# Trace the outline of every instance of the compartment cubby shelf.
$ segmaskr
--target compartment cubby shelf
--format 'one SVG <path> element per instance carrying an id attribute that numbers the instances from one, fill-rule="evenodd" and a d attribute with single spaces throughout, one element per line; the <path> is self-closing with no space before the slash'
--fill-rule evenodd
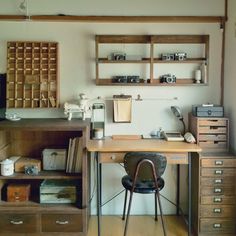
<path id="1" fill-rule="evenodd" d="M 8 42 L 7 45 L 7 108 L 49 108 L 58 107 L 59 103 L 58 90 L 58 42 Z"/>

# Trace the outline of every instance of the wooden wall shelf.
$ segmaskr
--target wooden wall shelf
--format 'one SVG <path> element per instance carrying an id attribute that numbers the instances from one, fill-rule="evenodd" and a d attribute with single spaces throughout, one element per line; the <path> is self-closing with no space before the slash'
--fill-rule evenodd
<path id="1" fill-rule="evenodd" d="M 209 50 L 209 35 L 96 35 L 95 40 L 96 70 L 96 85 L 139 86 L 185 86 L 189 85 L 198 86 L 208 85 L 208 72 Z M 163 64 L 167 65 L 176 64 L 178 67 L 184 64 L 187 68 L 188 74 L 184 76 L 178 76 L 175 83 L 161 83 L 160 79 L 163 74 L 158 74 L 158 69 L 163 68 Z M 180 60 L 175 59 L 173 60 L 161 60 L 161 54 L 166 52 L 165 45 L 169 47 L 170 44 L 172 49 L 167 52 L 179 52 L 179 47 L 184 46 L 186 50 L 192 49 L 193 45 L 198 46 L 197 53 L 195 56 L 191 55 L 191 50 L 186 59 Z M 116 80 L 116 76 L 125 76 L 122 74 L 126 73 L 127 77 L 131 75 L 127 73 L 127 64 L 133 64 L 137 65 L 140 64 L 139 68 L 140 70 L 138 75 L 135 69 L 132 69 L 131 76 L 132 74 L 140 77 L 140 81 L 136 83 L 135 82 L 119 83 Z M 133 54 L 129 49 L 130 45 L 137 48 L 134 55 L 138 55 L 137 60 L 132 60 L 126 59 L 116 60 L 112 57 L 113 53 L 118 51 L 122 48 L 123 52 L 127 57 Z M 204 76 L 202 76 L 201 83 L 195 83 L 194 70 L 202 67 L 204 70 Z M 112 71 L 110 74 L 101 76 L 104 68 L 102 68 L 108 65 L 110 70 L 112 66 L 107 64 L 113 64 L 116 68 L 116 72 Z M 164 69 L 165 74 L 170 74 L 174 75 L 173 70 L 169 67 Z M 142 77 L 141 74 L 148 70 L 147 75 Z M 117 73 L 117 66 L 122 65 L 119 69 Z M 162 44 L 165 48 L 160 49 Z M 142 70 L 141 66 L 145 66 L 146 67 Z"/>
<path id="2" fill-rule="evenodd" d="M 7 108 L 49 108 L 58 107 L 59 103 L 58 92 L 58 43 L 54 42 L 15 42 L 8 42 L 7 47 Z"/>
<path id="3" fill-rule="evenodd" d="M 68 15 L 33 15 L 29 16 L 21 15 L 0 15 L 0 21 L 19 21 L 23 20 L 40 21 L 66 22 L 74 22 L 72 21 L 81 22 L 92 22 L 103 23 L 107 22 L 118 23 L 222 23 L 225 21 L 225 17 L 221 16 L 96 16 L 98 15 L 90 16 Z"/>

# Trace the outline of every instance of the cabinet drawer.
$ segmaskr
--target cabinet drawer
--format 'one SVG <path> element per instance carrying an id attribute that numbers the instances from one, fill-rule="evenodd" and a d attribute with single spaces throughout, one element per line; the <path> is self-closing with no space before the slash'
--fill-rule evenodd
<path id="1" fill-rule="evenodd" d="M 232 186 L 223 186 L 207 187 L 201 187 L 200 191 L 201 195 L 223 195 L 230 196 L 235 195 L 235 189 L 234 185 Z"/>
<path id="2" fill-rule="evenodd" d="M 225 127 L 209 126 L 200 126 L 198 130 L 198 133 L 201 134 L 226 134 L 227 132 L 227 128 Z"/>
<path id="3" fill-rule="evenodd" d="M 227 177 L 223 176 L 220 176 L 216 177 L 201 177 L 200 180 L 200 186 L 230 186 L 228 185 L 234 186 L 235 184 L 235 179 L 229 176 Z M 236 169 L 235 170 L 236 172 Z"/>
<path id="4" fill-rule="evenodd" d="M 200 210 L 200 216 L 203 217 L 223 217 L 234 218 L 236 215 L 236 208 L 233 204 L 232 206 L 226 205 L 218 205 L 220 206 L 212 205 L 201 205 Z"/>
<path id="5" fill-rule="evenodd" d="M 199 135 L 199 141 L 225 141 L 227 140 L 227 136 L 225 134 L 221 134 L 217 135 L 219 134 L 214 134 L 210 135 L 206 134 L 207 135 Z"/>
<path id="6" fill-rule="evenodd" d="M 201 166 L 204 167 L 219 167 L 217 166 L 224 167 L 236 167 L 236 159 L 232 159 L 216 158 L 210 158 L 204 159 L 205 158 L 201 159 Z"/>
<path id="7" fill-rule="evenodd" d="M 231 177 L 235 176 L 235 170 L 236 172 L 235 168 L 201 168 L 201 176 L 213 176 L 211 177 L 220 176 L 233 176 Z"/>
<path id="8" fill-rule="evenodd" d="M 210 204 L 210 205 L 214 204 L 218 205 L 217 204 L 223 205 L 221 204 L 226 205 L 235 205 L 236 203 L 236 196 L 219 196 L 216 195 L 212 196 L 201 196 L 200 200 L 200 204 Z"/>
<path id="9" fill-rule="evenodd" d="M 227 121 L 229 120 L 225 119 L 199 119 L 198 122 L 199 126 L 225 126 L 227 125 Z"/>
<path id="10" fill-rule="evenodd" d="M 41 216 L 42 232 L 80 232 L 83 230 L 82 223 L 82 216 L 79 214 L 42 214 Z"/>
<path id="11" fill-rule="evenodd" d="M 0 232 L 3 233 L 15 233 L 13 232 L 22 233 L 33 233 L 37 232 L 37 215 L 31 214 L 7 214 L 9 213 L 3 214 L 4 213 L 0 214 Z"/>
<path id="12" fill-rule="evenodd" d="M 235 219 L 200 219 L 200 231 L 201 233 L 205 233 L 209 232 L 210 233 L 214 233 L 218 234 L 218 232 L 221 236 L 221 233 L 234 233 L 236 232 Z"/>
<path id="13" fill-rule="evenodd" d="M 228 142 L 222 141 L 199 141 L 199 146 L 203 148 L 219 149 L 226 149 L 228 144 L 226 143 Z"/>

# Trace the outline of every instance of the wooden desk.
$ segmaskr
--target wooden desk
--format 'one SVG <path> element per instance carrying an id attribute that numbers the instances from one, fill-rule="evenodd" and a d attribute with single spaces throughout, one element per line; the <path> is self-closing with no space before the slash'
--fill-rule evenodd
<path id="1" fill-rule="evenodd" d="M 89 140 L 87 144 L 87 150 L 90 152 L 94 152 L 97 164 L 97 204 L 98 226 L 98 236 L 100 236 L 101 232 L 100 222 L 101 214 L 101 167 L 102 163 L 112 163 L 123 162 L 123 157 L 126 152 L 137 152 L 141 151 L 148 152 L 158 152 L 162 153 L 166 155 L 168 164 L 188 164 L 188 215 L 188 235 L 191 236 L 192 226 L 192 222 L 191 189 L 191 161 L 192 153 L 196 153 L 201 152 L 201 148 L 195 144 L 189 144 L 185 142 L 169 142 L 162 140 L 147 139 L 133 140 L 119 140 L 105 139 L 103 140 Z"/>

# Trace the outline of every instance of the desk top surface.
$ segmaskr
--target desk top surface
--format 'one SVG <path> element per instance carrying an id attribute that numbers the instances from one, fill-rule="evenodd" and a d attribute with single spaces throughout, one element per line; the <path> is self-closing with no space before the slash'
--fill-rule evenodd
<path id="1" fill-rule="evenodd" d="M 173 142 L 162 140 L 150 139 L 128 140 L 121 140 L 105 139 L 103 140 L 88 140 L 88 141 L 86 146 L 88 151 L 93 152 L 124 152 L 141 151 L 166 152 L 200 152 L 203 150 L 196 144 L 192 144 L 184 142 Z"/>

